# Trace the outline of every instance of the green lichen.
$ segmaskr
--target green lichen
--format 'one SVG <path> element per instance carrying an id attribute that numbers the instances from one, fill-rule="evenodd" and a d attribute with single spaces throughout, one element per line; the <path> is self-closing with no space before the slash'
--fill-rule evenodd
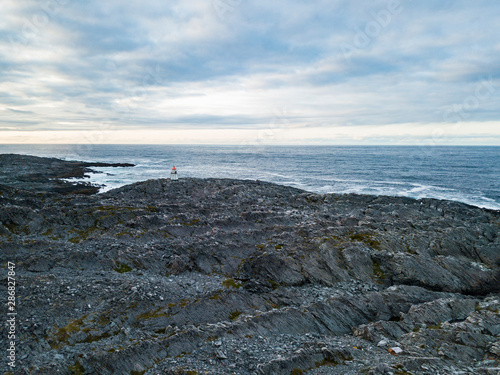
<path id="1" fill-rule="evenodd" d="M 69 366 L 68 370 L 69 370 L 71 375 L 84 375 L 85 371 L 83 367 L 79 362 L 74 362 L 76 363 L 72 366 Z"/>
<path id="2" fill-rule="evenodd" d="M 405 370 L 404 371 L 404 366 L 400 364 L 396 364 L 398 365 L 391 366 L 395 369 L 394 374 L 397 375 L 411 375 L 411 373 Z"/>
<path id="3" fill-rule="evenodd" d="M 372 248 L 378 250 L 380 250 L 380 242 L 372 238 L 374 234 L 360 233 L 356 233 L 349 236 L 349 237 L 352 241 L 361 242 L 365 243 L 366 244 Z"/>
<path id="4" fill-rule="evenodd" d="M 115 271 L 119 273 L 124 273 L 132 271 L 132 268 L 128 265 L 124 263 L 119 263 L 117 267 L 114 268 Z"/>
<path id="5" fill-rule="evenodd" d="M 182 299 L 179 303 L 178 305 L 181 307 L 184 307 L 188 305 L 189 303 L 189 299 Z"/>
<path id="6" fill-rule="evenodd" d="M 79 230 L 73 229 L 69 232 L 72 233 L 76 233 L 76 236 L 70 238 L 69 241 L 76 244 L 86 240 L 96 231 L 100 229 L 95 225 L 93 226 L 83 230 Z"/>
<path id="7" fill-rule="evenodd" d="M 159 212 L 159 211 L 158 207 L 151 205 L 149 205 L 146 207 L 148 211 L 154 213 Z"/>
<path id="8" fill-rule="evenodd" d="M 112 336 L 111 333 L 107 332 L 100 335 L 92 336 L 94 335 L 89 335 L 82 341 L 85 343 L 90 343 L 94 342 L 99 341 Z"/>
<path id="9" fill-rule="evenodd" d="M 220 294 L 220 291 L 217 292 L 211 296 L 210 295 L 209 299 L 216 300 L 220 300 L 222 298 Z"/>
<path id="10" fill-rule="evenodd" d="M 386 273 L 382 270 L 380 261 L 374 260 L 373 263 L 373 274 L 379 284 L 384 284 L 387 277 Z"/>
<path id="11" fill-rule="evenodd" d="M 232 288 L 237 289 L 242 287 L 244 285 L 240 282 L 238 282 L 231 278 L 228 278 L 222 282 L 222 285 L 226 288 Z"/>
<path id="12" fill-rule="evenodd" d="M 13 223 L 9 223 L 9 224 L 4 223 L 3 225 L 8 228 L 9 231 L 14 234 L 18 234 L 19 232 L 19 225 Z"/>
<path id="13" fill-rule="evenodd" d="M 276 309 L 280 309 L 280 306 L 277 304 L 269 301 L 265 301 L 273 308 Z"/>
<path id="14" fill-rule="evenodd" d="M 84 319 L 88 316 L 84 316 L 71 322 L 64 327 L 58 329 L 55 335 L 55 340 L 52 338 L 48 338 L 49 345 L 54 349 L 60 349 L 63 345 L 68 343 L 68 340 L 72 332 L 78 332 L 81 330 Z"/>
<path id="15" fill-rule="evenodd" d="M 232 312 L 229 315 L 229 319 L 234 320 L 232 321 L 236 321 L 238 318 L 242 313 L 240 311 L 236 310 Z"/>
<path id="16" fill-rule="evenodd" d="M 110 322 L 110 318 L 106 316 L 102 315 L 99 318 L 98 323 L 102 326 L 106 325 Z"/>
<path id="17" fill-rule="evenodd" d="M 155 310 L 146 312 L 139 315 L 134 319 L 137 321 L 141 320 L 145 320 L 152 319 L 162 317 L 166 317 L 169 315 L 168 314 L 164 312 L 164 310 L 160 307 Z"/>
<path id="18" fill-rule="evenodd" d="M 315 365 L 317 368 L 325 366 L 330 366 L 334 367 L 338 365 L 339 363 L 336 361 L 329 360 L 325 359 L 324 359 L 320 362 L 315 362 Z"/>
<path id="19" fill-rule="evenodd" d="M 430 329 L 435 329 L 433 330 L 441 329 L 442 323 L 437 323 L 439 324 L 431 325 L 427 325 L 427 327 L 425 328 Z"/>
<path id="20" fill-rule="evenodd" d="M 278 289 L 280 285 L 277 281 L 270 279 L 267 280 L 267 281 L 271 286 L 273 290 L 274 290 Z"/>

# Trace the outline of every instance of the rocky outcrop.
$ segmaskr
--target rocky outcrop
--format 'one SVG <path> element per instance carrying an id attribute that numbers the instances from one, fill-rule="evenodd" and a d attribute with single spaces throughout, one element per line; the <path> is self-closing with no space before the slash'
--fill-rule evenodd
<path id="1" fill-rule="evenodd" d="M 18 189 L 17 184 L 0 188 L 0 227 L 1 265 L 15 261 L 19 288 L 19 353 L 16 374 L 302 374 L 485 374 L 498 372 L 500 357 L 500 266 L 500 213 L 447 201 L 353 195 L 313 194 L 288 187 L 256 181 L 184 178 L 174 182 L 165 179 L 145 181 L 100 194 L 88 196 Z"/>
<path id="2" fill-rule="evenodd" d="M 87 173 L 94 172 L 90 167 L 133 167 L 133 164 L 123 163 L 94 163 L 75 161 L 67 161 L 54 158 L 45 158 L 26 155 L 8 154 L 0 154 L 0 186 L 4 185 L 39 192 L 54 192 L 64 194 L 80 194 L 89 195 L 97 193 L 100 187 L 79 180 L 69 181 L 66 179 L 81 179 L 87 176 Z"/>

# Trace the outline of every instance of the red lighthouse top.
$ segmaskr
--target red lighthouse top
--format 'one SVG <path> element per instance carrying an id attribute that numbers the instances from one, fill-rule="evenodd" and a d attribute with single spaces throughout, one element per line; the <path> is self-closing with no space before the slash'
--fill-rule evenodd
<path id="1" fill-rule="evenodd" d="M 171 171 L 170 176 L 171 180 L 175 181 L 176 180 L 178 179 L 177 171 L 175 167 L 176 166 L 174 166 Z"/>

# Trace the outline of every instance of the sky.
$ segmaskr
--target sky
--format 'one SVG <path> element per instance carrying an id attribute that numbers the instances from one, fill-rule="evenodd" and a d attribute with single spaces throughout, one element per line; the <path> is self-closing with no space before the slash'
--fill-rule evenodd
<path id="1" fill-rule="evenodd" d="M 500 145 L 500 35 L 498 31 L 500 4 L 497 0 L 457 1 L 445 0 L 311 0 L 228 0 L 150 1 L 1 0 L 2 18 L 0 25 L 0 143 L 48 143 L 303 144 Z"/>

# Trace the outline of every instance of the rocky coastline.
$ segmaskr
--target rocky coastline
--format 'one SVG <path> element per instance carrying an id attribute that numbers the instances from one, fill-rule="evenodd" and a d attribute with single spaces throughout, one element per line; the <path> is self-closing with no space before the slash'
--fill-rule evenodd
<path id="1" fill-rule="evenodd" d="M 99 188 L 82 183 L 67 185 L 62 179 L 83 176 L 99 164 L 0 154 L 0 256 L 2 288 L 2 317 L 6 316 L 7 263 L 15 262 L 17 289 L 17 366 L 12 369 L 2 357 L 0 372 L 7 374 L 122 374 L 133 375 L 180 374 L 345 374 L 500 374 L 500 212 L 449 201 L 366 195 L 315 194 L 284 186 L 249 180 L 183 178 L 148 180 L 95 195 Z M 7 348 L 7 337 L 2 333 L 0 346 Z M 107 164 L 116 167 L 131 167 L 123 164 Z"/>
<path id="2" fill-rule="evenodd" d="M 8 154 L 0 154 L 0 185 L 5 185 L 21 189 L 42 192 L 55 192 L 63 194 L 77 194 L 90 195 L 98 193 L 99 187 L 86 182 L 82 180 L 89 172 L 94 172 L 90 167 L 133 167 L 133 164 L 125 163 L 94 163 L 75 161 L 67 161 L 55 158 L 42 158 L 28 155 Z"/>

